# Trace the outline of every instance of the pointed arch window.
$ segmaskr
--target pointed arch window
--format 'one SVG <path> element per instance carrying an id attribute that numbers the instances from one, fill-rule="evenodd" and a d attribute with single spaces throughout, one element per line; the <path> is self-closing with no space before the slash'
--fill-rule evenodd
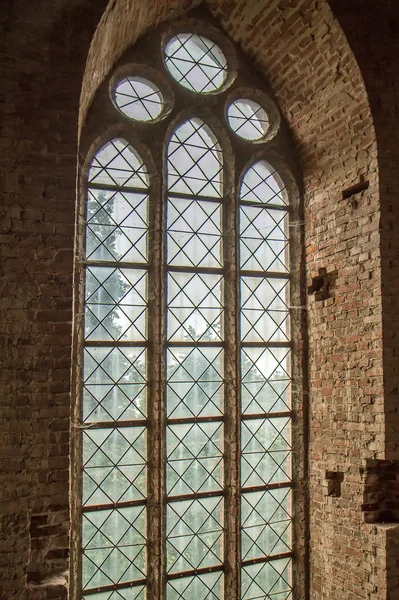
<path id="1" fill-rule="evenodd" d="M 160 33 L 158 52 L 165 52 L 163 73 L 129 62 L 110 77 L 114 132 L 90 153 L 83 171 L 84 202 L 77 253 L 78 284 L 75 347 L 77 368 L 76 413 L 79 424 L 76 446 L 83 462 L 74 485 L 82 501 L 75 514 L 82 516 L 73 556 L 77 578 L 73 586 L 75 600 L 253 600 L 261 598 L 293 599 L 291 388 L 291 323 L 290 193 L 267 148 L 279 128 L 278 112 L 269 96 L 241 87 L 235 89 L 237 62 L 230 45 L 211 30 L 205 35 L 184 31 Z"/>

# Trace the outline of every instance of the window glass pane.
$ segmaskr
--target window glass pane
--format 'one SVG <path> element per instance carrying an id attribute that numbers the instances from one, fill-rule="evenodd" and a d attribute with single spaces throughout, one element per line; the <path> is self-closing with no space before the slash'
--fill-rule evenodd
<path id="1" fill-rule="evenodd" d="M 149 182 L 146 168 L 139 155 L 131 145 L 125 140 L 118 138 L 106 143 L 93 159 L 89 172 L 89 183 L 113 186 L 127 186 L 141 188 L 147 188 Z"/>
<path id="2" fill-rule="evenodd" d="M 170 141 L 168 151 L 168 186 L 169 192 L 179 193 L 200 196 L 221 197 L 222 191 L 222 151 L 218 142 L 208 126 L 201 119 L 195 118 L 184 122 L 175 132 Z"/>
<path id="3" fill-rule="evenodd" d="M 89 189 L 87 203 L 86 256 L 90 260 L 103 261 L 117 261 L 147 263 L 148 227 L 148 196 L 144 194 L 123 192 L 116 192 L 105 190 Z"/>
<path id="4" fill-rule="evenodd" d="M 167 494 L 175 495 L 222 490 L 223 470 L 223 422 L 202 423 L 188 423 L 171 425 L 167 426 Z"/>
<path id="5" fill-rule="evenodd" d="M 223 336 L 222 325 L 222 275 L 182 273 L 173 272 L 168 274 L 168 339 L 172 341 L 221 341 Z"/>
<path id="6" fill-rule="evenodd" d="M 241 206 L 240 211 L 240 267 L 247 270 L 284 272 L 288 272 L 288 216 L 286 212 L 259 207 Z"/>
<path id="7" fill-rule="evenodd" d="M 264 160 L 256 163 L 248 169 L 242 181 L 240 192 L 241 201 L 261 203 L 264 204 L 287 205 L 289 200 L 288 195 L 282 180 L 276 171 Z"/>
<path id="8" fill-rule="evenodd" d="M 244 566 L 242 574 L 242 598 L 246 600 L 257 600 L 265 598 L 271 598 L 274 600 L 292 600 L 292 581 L 291 558 L 286 558 L 248 566 Z"/>
<path id="9" fill-rule="evenodd" d="M 117 84 L 114 95 L 116 104 L 122 113 L 133 120 L 144 121 L 151 121 L 157 118 L 161 114 L 163 106 L 163 97 L 157 86 L 152 82 L 144 78 L 135 76 L 136 77 L 127 77 Z"/>
<path id="10" fill-rule="evenodd" d="M 83 514 L 83 579 L 83 588 L 85 589 L 141 579 L 145 576 L 145 550 L 146 538 L 145 507 L 141 506 L 131 507 L 89 512 Z"/>
<path id="11" fill-rule="evenodd" d="M 229 107 L 227 112 L 229 125 L 237 135 L 249 141 L 262 139 L 265 136 L 269 126 L 269 120 L 265 111 L 258 103 L 248 99 L 237 99 Z"/>
<path id="12" fill-rule="evenodd" d="M 191 33 L 180 33 L 169 41 L 165 49 L 165 63 L 172 76 L 184 87 L 192 91 L 202 93 L 209 93 L 218 90 L 223 84 L 227 76 L 227 64 L 226 59 L 220 48 L 213 42 L 206 37 Z"/>
<path id="13" fill-rule="evenodd" d="M 145 427 L 125 427 L 123 428 L 85 430 L 83 438 L 83 458 L 84 468 L 83 491 L 83 503 L 92 505 L 112 503 L 143 499 L 145 495 L 146 483 L 146 442 Z"/>
<path id="14" fill-rule="evenodd" d="M 174 418 L 205 416 L 221 416 L 223 409 L 223 348 L 203 347 L 199 348 L 191 347 L 189 348 L 170 348 L 167 353 L 167 362 L 168 366 L 167 373 L 168 378 L 167 397 L 167 417 Z"/>
<path id="15" fill-rule="evenodd" d="M 187 266 L 222 267 L 222 225 L 221 221 L 222 215 L 221 205 L 212 202 L 198 201 L 193 199 L 169 198 L 168 203 L 167 225 L 168 229 L 167 248 L 168 264 L 172 265 Z"/>
<path id="16" fill-rule="evenodd" d="M 292 512 L 291 508 L 292 490 L 288 488 L 277 489 L 243 494 L 241 503 L 242 523 L 242 560 L 254 559 L 264 556 L 270 556 L 291 551 L 291 520 Z"/>
<path id="17" fill-rule="evenodd" d="M 223 572 L 219 572 L 203 574 L 193 577 L 180 578 L 169 581 L 167 589 L 167 600 L 220 600 L 223 596 L 223 582 L 224 576 Z"/>
<path id="18" fill-rule="evenodd" d="M 241 446 L 242 450 L 241 471 L 241 482 L 243 487 L 260 486 L 290 481 L 291 477 L 291 418 L 272 418 L 270 419 L 251 419 L 242 421 L 241 432 Z"/>
<path id="19" fill-rule="evenodd" d="M 146 350 L 142 348 L 87 347 L 84 352 L 84 386 L 83 415 L 84 421 L 98 421 L 141 419 L 146 417 Z"/>
<path id="20" fill-rule="evenodd" d="M 86 272 L 85 332 L 87 340 L 121 340 L 138 341 L 146 339 L 147 281 L 147 272 L 136 269 L 117 269 L 106 267 L 93 267 L 88 268 Z"/>
<path id="21" fill-rule="evenodd" d="M 266 279 L 262 277 L 241 277 L 241 341 L 256 342 L 265 342 L 269 341 L 278 342 L 289 342 L 289 279 Z"/>
<path id="22" fill-rule="evenodd" d="M 167 572 L 171 573 L 191 570 L 221 564 L 223 560 L 222 554 L 223 550 L 222 540 L 223 530 L 223 497 L 203 498 L 199 500 L 190 500 L 178 502 L 171 502 L 167 507 Z"/>

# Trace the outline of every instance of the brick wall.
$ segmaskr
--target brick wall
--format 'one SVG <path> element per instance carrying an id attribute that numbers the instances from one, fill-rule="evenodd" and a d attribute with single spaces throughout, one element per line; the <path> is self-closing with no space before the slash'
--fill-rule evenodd
<path id="1" fill-rule="evenodd" d="M 397 459 L 396 407 L 397 389 L 397 269 L 399 237 L 396 233 L 397 123 L 399 94 L 395 61 L 392 56 L 397 38 L 398 10 L 390 0 L 383 0 L 383 15 L 367 0 L 356 0 L 356 11 L 341 0 L 328 4 L 323 0 L 210 0 L 207 4 L 231 38 L 241 45 L 270 83 L 293 133 L 304 173 L 307 276 L 309 286 L 321 268 L 335 274 L 326 299 L 308 296 L 310 401 L 310 597 L 314 600 L 394 598 L 397 584 L 395 550 L 397 546 L 396 528 L 363 523 L 364 468 L 368 460 Z M 1 126 L 2 243 L 1 395 L 0 600 L 20 600 L 64 597 L 65 589 L 60 575 L 67 566 L 68 456 L 72 259 L 79 93 L 89 42 L 106 0 L 42 1 L 5 0 L 0 13 L 2 81 L 0 101 L 3 115 Z M 132 0 L 116 0 L 110 3 L 92 44 L 82 91 L 81 126 L 99 84 L 125 49 L 153 25 L 199 3 L 186 0 L 140 2 Z M 362 180 L 368 182 L 368 189 L 344 198 L 343 192 Z M 337 473 L 341 491 L 331 494 L 331 473 Z M 347 33 L 354 55 L 342 30 Z"/>
<path id="2" fill-rule="evenodd" d="M 78 106 L 85 56 L 95 25 L 99 2 L 32 2 L 16 0 L 2 2 L 0 13 L 1 25 L 1 88 L 0 92 L 1 124 L 0 146 L 1 150 L 1 304 L 0 497 L 0 600 L 19 600 L 66 597 L 61 574 L 67 568 L 69 516 L 68 495 L 69 387 L 71 327 L 72 272 Z"/>

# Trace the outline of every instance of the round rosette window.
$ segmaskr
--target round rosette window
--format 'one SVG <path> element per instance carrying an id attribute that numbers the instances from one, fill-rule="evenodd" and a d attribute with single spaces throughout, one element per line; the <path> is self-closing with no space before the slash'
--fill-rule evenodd
<path id="1" fill-rule="evenodd" d="M 225 84 L 228 74 L 226 57 L 218 45 L 206 37 L 192 33 L 181 33 L 170 39 L 165 48 L 165 63 L 169 72 L 178 83 L 191 91 L 204 94 L 216 92 Z"/>
<path id="2" fill-rule="evenodd" d="M 260 104 L 253 100 L 240 98 L 232 102 L 229 106 L 227 112 L 227 116 L 230 127 L 238 136 L 248 141 L 256 141 L 264 139 L 268 134 L 270 127 L 270 120 L 265 110 Z"/>
<path id="3" fill-rule="evenodd" d="M 162 94 L 158 87 L 152 82 L 142 77 L 134 76 L 124 77 L 115 87 L 114 94 L 115 104 L 123 114 L 132 120 L 146 122 L 157 120 L 160 116 L 164 107 L 164 99 Z"/>

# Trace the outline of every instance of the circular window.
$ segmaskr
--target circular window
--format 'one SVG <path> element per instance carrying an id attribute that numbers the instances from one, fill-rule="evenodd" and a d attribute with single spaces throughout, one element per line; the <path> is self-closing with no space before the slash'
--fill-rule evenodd
<path id="1" fill-rule="evenodd" d="M 163 110 L 164 104 L 164 100 L 162 94 L 157 86 L 147 79 L 140 77 L 126 77 L 116 85 L 114 95 L 116 105 L 123 114 L 129 118 L 138 121 L 151 121 L 157 119 Z"/>
<path id="2" fill-rule="evenodd" d="M 229 107 L 227 113 L 229 125 L 236 134 L 245 140 L 254 141 L 264 138 L 269 128 L 269 119 L 265 110 L 255 101 L 247 99 L 236 99 Z"/>
<path id="3" fill-rule="evenodd" d="M 168 70 L 174 79 L 185 88 L 198 93 L 211 93 L 220 89 L 223 85 L 227 77 L 227 61 L 221 49 L 212 41 L 207 38 L 197 34 L 187 33 L 183 33 L 175 36 L 167 43 L 165 50 L 165 63 Z"/>

